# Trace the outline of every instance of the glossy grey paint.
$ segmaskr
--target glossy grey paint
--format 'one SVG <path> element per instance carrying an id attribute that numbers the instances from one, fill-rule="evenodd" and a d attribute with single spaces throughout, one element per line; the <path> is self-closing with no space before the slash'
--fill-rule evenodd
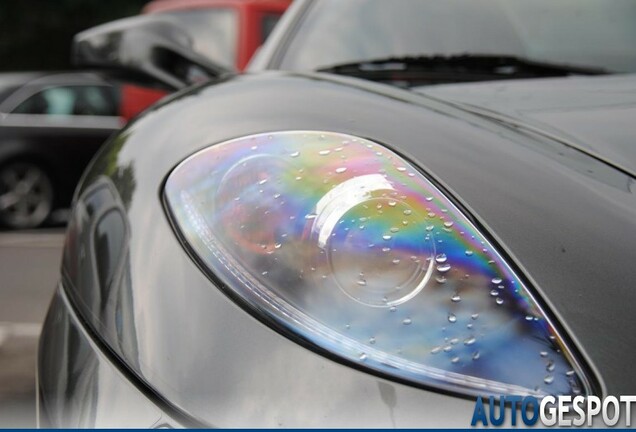
<path id="1" fill-rule="evenodd" d="M 125 18 L 94 27 L 77 34 L 73 42 L 73 61 L 76 65 L 117 69 L 147 76 L 173 89 L 179 89 L 207 79 L 213 79 L 230 72 L 228 68 L 219 65 L 194 51 L 194 42 L 187 30 L 172 16 L 155 14 Z"/>
<path id="2" fill-rule="evenodd" d="M 107 356 L 101 352 L 82 327 L 71 307 L 63 291 L 59 290 L 55 293 L 44 327 L 42 339 L 47 341 L 39 351 L 38 360 L 41 368 L 38 381 L 39 393 L 42 397 L 37 405 L 38 410 L 39 428 L 63 425 L 70 428 L 105 428 L 128 427 L 142 428 L 159 427 L 176 423 L 142 393 L 130 384 L 129 378 L 117 368 Z"/>
<path id="3" fill-rule="evenodd" d="M 413 93 L 352 79 L 315 75 L 269 73 L 256 76 L 245 76 L 178 95 L 172 103 L 162 104 L 133 122 L 107 149 L 86 176 L 83 189 L 104 172 L 104 162 L 116 160 L 117 168 L 133 167 L 134 186 L 113 177 L 114 185 L 130 197 L 124 201 L 131 233 L 128 248 L 129 287 L 131 300 L 132 308 L 122 309 L 112 302 L 101 303 L 94 315 L 89 315 L 71 286 L 65 287 L 87 321 L 93 323 L 106 344 L 132 368 L 141 381 L 183 411 L 214 426 L 468 426 L 474 408 L 471 401 L 391 382 L 331 361 L 287 339 L 250 316 L 221 293 L 188 256 L 170 226 L 161 203 L 162 186 L 167 174 L 177 163 L 201 148 L 239 136 L 278 130 L 328 130 L 363 136 L 390 146 L 406 156 L 446 186 L 488 230 L 537 289 L 596 372 L 604 394 L 635 394 L 636 380 L 630 372 L 636 340 L 636 326 L 633 315 L 636 245 L 636 188 L 634 179 L 569 147 L 530 133 L 526 134 Z M 138 345 L 126 350 L 120 336 L 109 327 L 117 313 L 123 312 Z"/>
<path id="4" fill-rule="evenodd" d="M 610 163 L 636 176 L 636 121 L 636 78 L 635 74 L 607 76 L 520 80 L 472 84 L 463 84 L 420 87 L 416 91 L 438 98 L 463 104 L 468 110 L 472 107 L 485 108 L 484 115 L 499 114 L 523 124 L 527 127 L 533 127 L 567 141 L 571 145 Z"/>

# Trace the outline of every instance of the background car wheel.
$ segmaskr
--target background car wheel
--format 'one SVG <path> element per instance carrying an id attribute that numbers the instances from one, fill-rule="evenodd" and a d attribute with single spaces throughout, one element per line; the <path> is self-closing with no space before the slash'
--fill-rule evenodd
<path id="1" fill-rule="evenodd" d="M 36 227 L 42 224 L 49 216 L 53 208 L 53 184 L 48 174 L 39 165 L 29 162 L 18 161 L 6 164 L 0 167 L 0 224 L 6 227 L 15 229 Z"/>

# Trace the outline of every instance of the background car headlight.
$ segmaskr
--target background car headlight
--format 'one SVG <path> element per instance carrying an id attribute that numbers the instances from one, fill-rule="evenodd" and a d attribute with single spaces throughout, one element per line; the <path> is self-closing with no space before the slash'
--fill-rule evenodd
<path id="1" fill-rule="evenodd" d="M 167 206 L 174 223 L 195 258 L 228 294 L 284 334 L 301 340 L 344 361 L 403 381 L 468 394 L 577 394 L 591 392 L 581 367 L 529 290 L 495 248 L 458 207 L 413 165 L 386 147 L 366 139 L 338 133 L 299 131 L 254 135 L 211 146 L 186 159 L 170 175 L 164 188 Z"/>

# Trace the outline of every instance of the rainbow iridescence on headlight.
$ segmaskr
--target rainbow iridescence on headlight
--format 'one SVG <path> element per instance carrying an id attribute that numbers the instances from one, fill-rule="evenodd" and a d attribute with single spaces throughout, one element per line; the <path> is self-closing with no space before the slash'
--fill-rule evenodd
<path id="1" fill-rule="evenodd" d="M 362 138 L 337 133 L 300 131 L 254 135 L 214 145 L 194 154 L 175 169 L 166 183 L 165 192 L 170 214 L 193 252 L 215 276 L 252 308 L 294 334 L 346 360 L 399 379 L 468 394 L 588 394 L 589 384 L 567 347 L 526 288 L 493 246 L 445 195 L 408 162 L 384 146 Z"/>

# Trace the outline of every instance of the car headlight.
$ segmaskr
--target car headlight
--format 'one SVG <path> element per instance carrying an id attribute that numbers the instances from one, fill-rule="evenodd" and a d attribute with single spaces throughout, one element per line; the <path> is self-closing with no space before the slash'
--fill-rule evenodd
<path id="1" fill-rule="evenodd" d="M 248 136 L 211 146 L 186 159 L 170 174 L 165 186 L 165 200 L 173 222 L 195 259 L 232 298 L 281 332 L 339 360 L 402 381 L 467 394 L 578 394 L 591 392 L 589 384 L 577 360 L 526 285 L 487 238 L 457 205 L 416 167 L 384 146 L 364 138 L 329 132 L 293 131 Z"/>

